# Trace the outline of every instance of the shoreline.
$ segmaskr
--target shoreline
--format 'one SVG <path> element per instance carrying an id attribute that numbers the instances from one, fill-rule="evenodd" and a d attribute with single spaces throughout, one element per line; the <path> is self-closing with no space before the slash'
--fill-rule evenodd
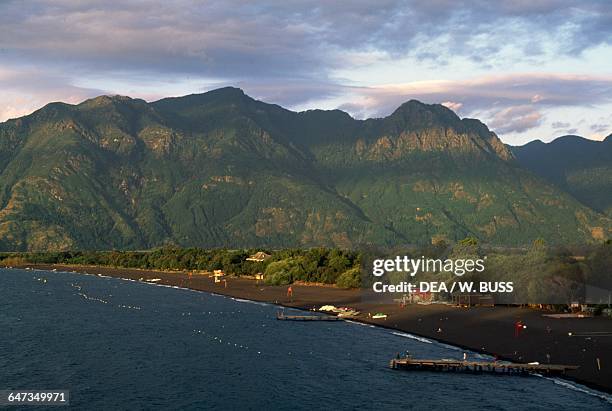
<path id="1" fill-rule="evenodd" d="M 159 284 L 207 292 L 252 301 L 268 303 L 284 307 L 310 311 L 323 305 L 349 306 L 361 311 L 360 315 L 347 320 L 405 333 L 444 344 L 509 361 L 546 363 L 549 357 L 551 363 L 579 365 L 580 369 L 568 373 L 563 378 L 608 394 L 612 393 L 612 336 L 604 337 L 572 338 L 568 333 L 612 332 L 612 319 L 598 317 L 579 319 L 552 319 L 541 316 L 546 312 L 541 310 L 502 306 L 463 308 L 439 304 L 426 305 L 412 304 L 402 308 L 398 304 L 378 303 L 364 299 L 361 290 L 315 285 L 293 284 L 294 297 L 290 298 L 286 296 L 287 287 L 257 284 L 255 280 L 232 276 L 227 279 L 228 286 L 216 284 L 207 275 L 197 274 L 190 277 L 183 271 L 165 271 L 97 266 L 50 264 L 21 264 L 11 268 L 22 269 L 53 270 L 106 276 L 134 280 L 160 278 Z M 518 338 L 514 337 L 514 323 L 518 319 L 529 325 L 528 329 Z M 389 317 L 384 320 L 369 319 L 366 313 L 385 312 Z M 601 370 L 596 367 L 596 358 L 601 359 Z"/>

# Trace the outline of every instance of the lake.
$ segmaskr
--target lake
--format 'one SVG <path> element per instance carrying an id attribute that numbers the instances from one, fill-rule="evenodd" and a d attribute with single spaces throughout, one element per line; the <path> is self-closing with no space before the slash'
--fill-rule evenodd
<path id="1" fill-rule="evenodd" d="M 542 378 L 393 371 L 388 366 L 389 359 L 408 350 L 417 357 L 462 358 L 464 350 L 386 329 L 349 322 L 301 322 L 277 321 L 274 316 L 279 307 L 200 292 L 99 276 L 70 273 L 1 269 L 0 277 L 0 389 L 69 389 L 72 408 L 81 409 L 390 409 L 408 408 L 497 409 L 611 409 L 610 396 L 563 380 Z M 485 358 L 471 353 L 471 358 Z"/>

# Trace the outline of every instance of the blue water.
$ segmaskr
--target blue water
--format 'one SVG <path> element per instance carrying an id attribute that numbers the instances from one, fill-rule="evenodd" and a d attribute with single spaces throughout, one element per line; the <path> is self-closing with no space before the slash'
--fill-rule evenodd
<path id="1" fill-rule="evenodd" d="M 0 269 L 0 389 L 70 389 L 71 407 L 81 409 L 386 409 L 572 409 L 611 409 L 612 404 L 606 395 L 561 382 L 537 377 L 513 377 L 393 371 L 388 368 L 388 361 L 398 352 L 409 351 L 420 357 L 461 358 L 464 351 L 426 340 L 421 341 L 388 330 L 346 322 L 295 323 L 274 320 L 277 307 L 198 292 L 117 279 L 68 273 Z"/>

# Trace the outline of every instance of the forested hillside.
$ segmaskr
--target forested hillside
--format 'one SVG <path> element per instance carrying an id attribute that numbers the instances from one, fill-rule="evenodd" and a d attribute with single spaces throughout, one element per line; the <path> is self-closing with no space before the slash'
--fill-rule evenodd
<path id="1" fill-rule="evenodd" d="M 552 244 L 598 242 L 610 236 L 610 219 L 521 167 L 510 150 L 478 120 L 461 119 L 446 107 L 409 101 L 383 119 L 355 120 L 344 112 L 315 110 L 297 113 L 252 99 L 236 88 L 225 88 L 201 94 L 165 99 L 152 103 L 120 96 L 101 96 L 76 105 L 52 103 L 30 115 L 0 124 L 0 250 L 141 249 L 164 245 L 211 247 L 247 247 L 332 246 L 345 248 L 454 241 L 471 235 L 485 243 L 506 245 L 527 244 L 540 237 Z"/>

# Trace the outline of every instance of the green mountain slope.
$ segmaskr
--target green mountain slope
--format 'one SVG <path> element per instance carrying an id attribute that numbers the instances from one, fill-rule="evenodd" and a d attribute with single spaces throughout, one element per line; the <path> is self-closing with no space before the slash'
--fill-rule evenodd
<path id="1" fill-rule="evenodd" d="M 342 111 L 310 111 L 297 113 L 252 99 L 236 88 L 225 88 L 203 94 L 164 99 L 154 103 L 118 96 L 102 96 L 74 106 L 55 102 L 26 117 L 0 124 L 0 250 L 51 250 L 75 248 L 146 248 L 166 244 L 213 247 L 330 245 L 344 247 L 422 243 L 443 239 L 452 240 L 471 234 L 494 244 L 525 244 L 540 236 L 552 242 L 586 242 L 608 236 L 611 221 L 519 167 L 510 151 L 481 122 L 460 118 L 442 106 L 409 101 L 386 119 L 355 120 Z"/>
<path id="2" fill-rule="evenodd" d="M 612 216 L 612 134 L 603 141 L 595 141 L 576 136 L 569 135 L 558 138 L 547 144 L 537 140 L 522 146 L 511 148 L 513 152 L 522 166 L 543 177 L 570 193 L 584 204 L 596 210 Z"/>

